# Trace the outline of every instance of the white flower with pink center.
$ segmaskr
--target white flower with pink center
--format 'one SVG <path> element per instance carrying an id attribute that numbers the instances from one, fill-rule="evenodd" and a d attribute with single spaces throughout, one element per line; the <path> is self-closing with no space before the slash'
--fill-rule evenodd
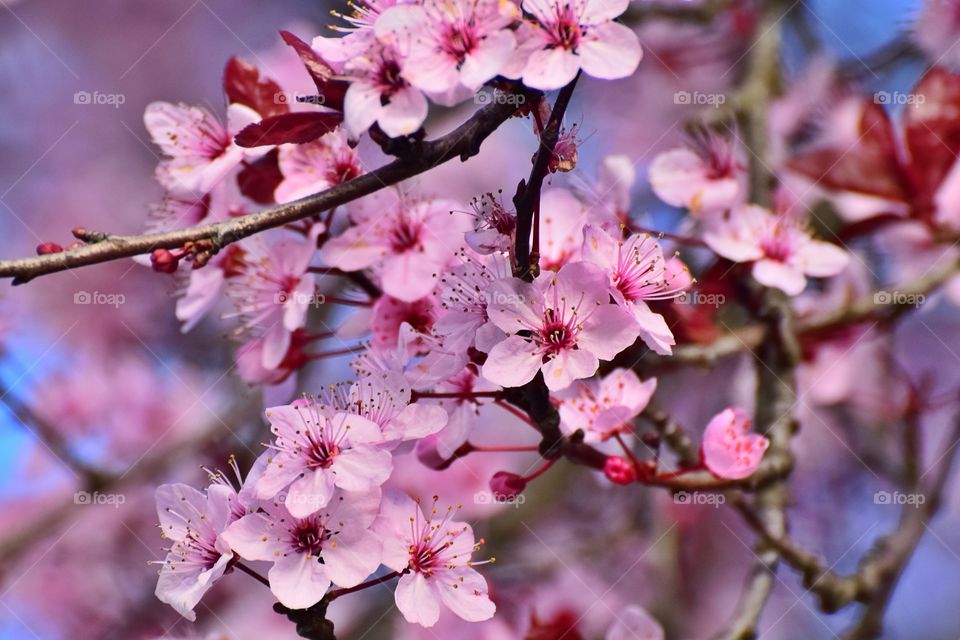
<path id="1" fill-rule="evenodd" d="M 354 271 L 373 267 L 380 272 L 383 289 L 386 293 L 402 301 L 413 302 L 431 293 L 438 277 L 463 242 L 463 235 L 471 226 L 466 215 L 453 211 L 461 209 L 455 202 L 444 200 L 419 200 L 403 197 L 394 189 L 385 189 L 359 201 L 350 208 L 350 217 L 355 224 L 340 235 L 326 242 L 320 255 L 326 264 L 347 271 Z"/>
<path id="2" fill-rule="evenodd" d="M 352 137 L 357 138 L 375 123 L 391 138 L 412 134 L 419 129 L 426 117 L 428 109 L 427 101 L 423 94 L 409 83 L 402 75 L 404 60 L 401 54 L 392 46 L 373 41 L 366 51 L 348 59 L 344 65 L 345 72 L 351 79 L 351 83 L 345 94 L 344 113 L 344 124 Z"/>
<path id="3" fill-rule="evenodd" d="M 693 282 L 684 265 L 676 258 L 666 261 L 658 242 L 647 234 L 633 234 L 625 240 L 615 238 L 602 228 L 589 225 L 584 230 L 583 259 L 602 267 L 608 278 L 610 291 L 616 301 L 631 313 L 639 328 L 640 336 L 651 349 L 662 355 L 670 354 L 675 341 L 673 334 L 662 315 L 653 312 L 646 303 L 651 300 L 666 300 L 681 296 Z"/>
<path id="4" fill-rule="evenodd" d="M 262 364 L 265 369 L 276 369 L 290 350 L 292 332 L 305 326 L 308 309 L 315 301 L 315 278 L 308 272 L 309 264 L 316 250 L 316 238 L 323 230 L 323 223 L 317 223 L 305 238 L 283 238 L 268 246 L 258 238 L 245 245 L 247 252 L 235 266 L 242 270 L 242 275 L 231 279 L 229 292 L 237 302 L 237 312 L 223 317 L 238 317 L 242 320 L 238 333 L 252 333 L 263 339 Z"/>
<path id="5" fill-rule="evenodd" d="M 500 73 L 510 59 L 516 46 L 514 34 L 508 28 L 519 16 L 519 11 L 513 3 L 496 0 L 426 0 L 420 5 L 407 4 L 399 5 L 384 12 L 376 22 L 376 36 L 384 41 L 395 43 L 405 54 L 403 74 L 415 87 L 430 93 L 444 93 L 463 86 L 472 93 Z"/>
<path id="6" fill-rule="evenodd" d="M 535 19 L 532 27 L 521 29 L 518 55 L 528 57 L 521 73 L 524 85 L 543 90 L 558 89 L 570 83 L 581 69 L 587 74 L 602 79 L 616 79 L 630 76 L 636 69 L 642 57 L 642 50 L 636 34 L 624 25 L 613 21 L 628 8 L 629 0 L 524 0 L 522 8 Z"/>
<path id="7" fill-rule="evenodd" d="M 838 274 L 848 266 L 850 255 L 834 244 L 813 239 L 795 218 L 785 215 L 778 216 L 759 206 L 749 205 L 733 211 L 729 218 L 718 222 L 705 232 L 704 240 L 717 254 L 734 262 L 753 263 L 752 274 L 757 281 L 766 286 L 778 288 L 791 296 L 802 292 L 806 285 L 806 277 L 830 277 Z"/>
<path id="8" fill-rule="evenodd" d="M 277 187 L 274 194 L 276 202 L 282 204 L 302 198 L 347 181 L 363 173 L 357 150 L 350 147 L 342 130 L 338 129 L 306 144 L 288 145 L 280 145 L 278 159 L 279 168 L 284 178 Z"/>
<path id="9" fill-rule="evenodd" d="M 208 193 L 245 159 L 261 157 L 270 147 L 247 149 L 235 145 L 234 136 L 246 126 L 261 121 L 261 115 L 244 105 L 232 104 L 228 106 L 226 127 L 205 108 L 162 102 L 155 102 L 148 105 L 144 115 L 144 123 L 153 140 L 170 159 L 161 162 L 157 169 L 157 179 L 164 187 L 177 196 L 196 198 Z"/>
<path id="10" fill-rule="evenodd" d="M 323 406 L 311 400 L 304 399 L 287 406 L 273 407 L 266 412 L 275 440 L 269 445 L 268 465 L 254 487 L 258 499 L 271 499 L 286 490 L 285 505 L 295 517 L 305 517 L 328 505 L 336 487 L 348 491 L 371 491 L 380 486 L 389 476 L 392 470 L 391 454 L 375 445 L 383 440 L 380 428 L 373 422 L 356 414 L 340 412 L 330 416 Z"/>
<path id="11" fill-rule="evenodd" d="M 395 594 L 395 603 L 406 621 L 431 628 L 439 619 L 441 604 L 467 622 L 478 622 L 492 618 L 497 608 L 490 599 L 486 580 L 473 568 L 483 563 L 470 560 L 479 547 L 470 524 L 454 520 L 456 512 L 451 506 L 439 517 L 437 505 L 438 499 L 434 498 L 429 513 L 425 514 L 420 503 L 401 493 L 390 492 L 384 495 L 381 512 L 373 527 L 383 543 L 383 565 L 402 573 Z"/>
<path id="12" fill-rule="evenodd" d="M 268 574 L 270 589 L 282 605 L 294 609 L 303 609 L 320 602 L 332 583 L 348 588 L 359 585 L 380 565 L 381 544 L 370 528 L 377 515 L 381 492 L 377 489 L 362 493 L 336 492 L 327 506 L 305 517 L 296 517 L 280 500 L 262 504 L 257 512 L 248 514 L 230 526 L 222 537 L 236 553 L 247 560 L 273 562 Z"/>
<path id="13" fill-rule="evenodd" d="M 751 421 L 750 415 L 745 410 L 736 408 L 728 408 L 712 418 L 704 431 L 701 453 L 703 463 L 711 473 L 718 477 L 728 479 L 741 479 L 750 476 L 758 467 L 769 444 L 768 439 L 759 434 L 749 432 Z"/>
<path id="14" fill-rule="evenodd" d="M 698 130 L 691 138 L 691 148 L 679 148 L 659 154 L 654 160 L 649 171 L 649 180 L 654 193 L 664 202 L 676 207 L 685 207 L 693 214 L 707 216 L 727 211 L 744 203 L 747 195 L 747 167 L 741 156 L 742 154 L 728 137 L 705 130 Z"/>
<path id="15" fill-rule="evenodd" d="M 482 370 L 483 376 L 496 384 L 506 387 L 517 387 L 529 382 L 541 369 L 547 386 L 553 391 L 564 389 L 575 380 L 592 376 L 598 369 L 600 360 L 610 360 L 633 343 L 638 335 L 637 325 L 629 314 L 619 306 L 611 303 L 607 276 L 597 267 L 589 263 L 578 262 L 566 265 L 557 273 L 543 273 L 533 284 L 514 278 L 501 280 L 491 285 L 489 292 L 491 303 L 488 310 L 491 321 L 499 328 L 511 335 L 491 349 Z"/>
<path id="16" fill-rule="evenodd" d="M 584 441 L 590 443 L 602 442 L 618 434 L 633 432 L 629 423 L 645 409 L 656 389 L 657 383 L 656 377 L 643 381 L 630 369 L 617 368 L 603 378 L 593 378 L 575 383 L 557 395 L 562 431 L 569 436 L 580 429 L 585 433 Z"/>

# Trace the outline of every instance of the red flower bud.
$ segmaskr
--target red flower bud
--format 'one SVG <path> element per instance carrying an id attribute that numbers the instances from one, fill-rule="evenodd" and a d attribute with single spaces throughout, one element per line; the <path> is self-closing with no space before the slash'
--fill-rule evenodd
<path id="1" fill-rule="evenodd" d="M 178 256 L 166 249 L 161 248 L 154 250 L 151 254 L 151 259 L 152 267 L 155 271 L 163 273 L 174 273 L 178 268 L 180 256 Z"/>
<path id="2" fill-rule="evenodd" d="M 36 247 L 36 253 L 39 255 L 44 255 L 62 252 L 64 248 L 58 244 L 51 242 L 44 242 Z"/>
<path id="3" fill-rule="evenodd" d="M 510 472 L 500 471 L 495 474 L 490 481 L 490 488 L 496 500 L 502 502 L 506 502 L 514 499 L 522 493 L 526 487 L 527 481 L 524 477 Z"/>
<path id="4" fill-rule="evenodd" d="M 635 467 L 631 462 L 620 456 L 608 456 L 604 465 L 604 473 L 609 480 L 615 484 L 624 485 L 632 484 L 637 481 L 637 471 Z"/>

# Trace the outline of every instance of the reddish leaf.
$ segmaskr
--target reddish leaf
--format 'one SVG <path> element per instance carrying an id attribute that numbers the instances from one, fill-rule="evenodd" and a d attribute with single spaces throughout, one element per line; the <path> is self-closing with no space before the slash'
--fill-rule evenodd
<path id="1" fill-rule="evenodd" d="M 335 79 L 333 69 L 313 50 L 311 46 L 288 31 L 279 31 L 285 43 L 292 47 L 296 52 L 314 83 L 321 98 L 320 104 L 342 112 L 345 93 L 349 83 L 345 81 Z"/>
<path id="2" fill-rule="evenodd" d="M 889 117 L 880 105 L 872 103 L 864 103 L 857 141 L 851 148 L 822 148 L 797 156 L 788 162 L 789 168 L 810 178 L 819 185 L 828 189 L 857 192 L 892 200 L 907 201 L 907 190 L 902 182 L 893 128 Z"/>
<path id="3" fill-rule="evenodd" d="M 242 194 L 259 204 L 274 204 L 274 193 L 277 187 L 283 179 L 278 163 L 278 150 L 274 149 L 267 154 L 255 161 L 247 164 L 240 172 L 237 177 L 238 185 Z"/>
<path id="4" fill-rule="evenodd" d="M 224 91 L 230 104 L 237 103 L 247 106 L 258 112 L 261 116 L 266 117 L 289 113 L 289 108 L 285 95 L 279 85 L 271 79 L 265 77 L 261 78 L 259 70 L 249 63 L 237 57 L 233 57 L 228 61 L 224 76 Z"/>
<path id="5" fill-rule="evenodd" d="M 923 76 L 914 89 L 904 113 L 904 120 L 906 144 L 911 160 L 911 171 L 919 193 L 931 197 L 955 162 L 960 151 L 960 77 L 940 68 L 933 68 Z"/>
<path id="6" fill-rule="evenodd" d="M 252 147 L 290 143 L 302 144 L 316 139 L 326 133 L 333 131 L 342 121 L 342 114 L 332 112 L 292 112 L 266 118 L 260 122 L 247 126 L 236 137 L 236 143 L 242 147 Z"/>

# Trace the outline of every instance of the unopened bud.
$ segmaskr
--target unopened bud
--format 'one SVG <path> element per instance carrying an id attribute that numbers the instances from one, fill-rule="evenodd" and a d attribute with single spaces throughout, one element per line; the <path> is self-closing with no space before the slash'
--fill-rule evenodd
<path id="1" fill-rule="evenodd" d="M 609 456 L 606 460 L 604 466 L 604 473 L 609 480 L 615 484 L 624 485 L 632 484 L 637 481 L 637 471 L 635 467 L 631 462 L 620 456 Z"/>
<path id="2" fill-rule="evenodd" d="M 64 250 L 63 247 L 58 244 L 51 242 L 46 242 L 39 244 L 36 248 L 36 253 L 39 255 L 45 255 L 62 252 Z"/>
<path id="3" fill-rule="evenodd" d="M 163 273 L 174 273 L 178 268 L 180 257 L 166 249 L 161 248 L 154 250 L 151 254 L 151 259 L 152 267 L 155 271 Z"/>
<path id="4" fill-rule="evenodd" d="M 490 481 L 490 488 L 496 500 L 502 502 L 506 502 L 514 499 L 522 493 L 525 489 L 528 481 L 522 476 L 509 472 L 501 471 L 494 474 Z"/>

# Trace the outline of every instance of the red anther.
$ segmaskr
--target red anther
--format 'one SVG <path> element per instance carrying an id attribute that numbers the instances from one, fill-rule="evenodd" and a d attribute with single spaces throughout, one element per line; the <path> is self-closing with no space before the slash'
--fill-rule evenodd
<path id="1" fill-rule="evenodd" d="M 39 255 L 45 255 L 57 253 L 64 251 L 63 247 L 58 244 L 51 242 L 45 242 L 40 244 L 36 248 L 36 253 Z"/>

